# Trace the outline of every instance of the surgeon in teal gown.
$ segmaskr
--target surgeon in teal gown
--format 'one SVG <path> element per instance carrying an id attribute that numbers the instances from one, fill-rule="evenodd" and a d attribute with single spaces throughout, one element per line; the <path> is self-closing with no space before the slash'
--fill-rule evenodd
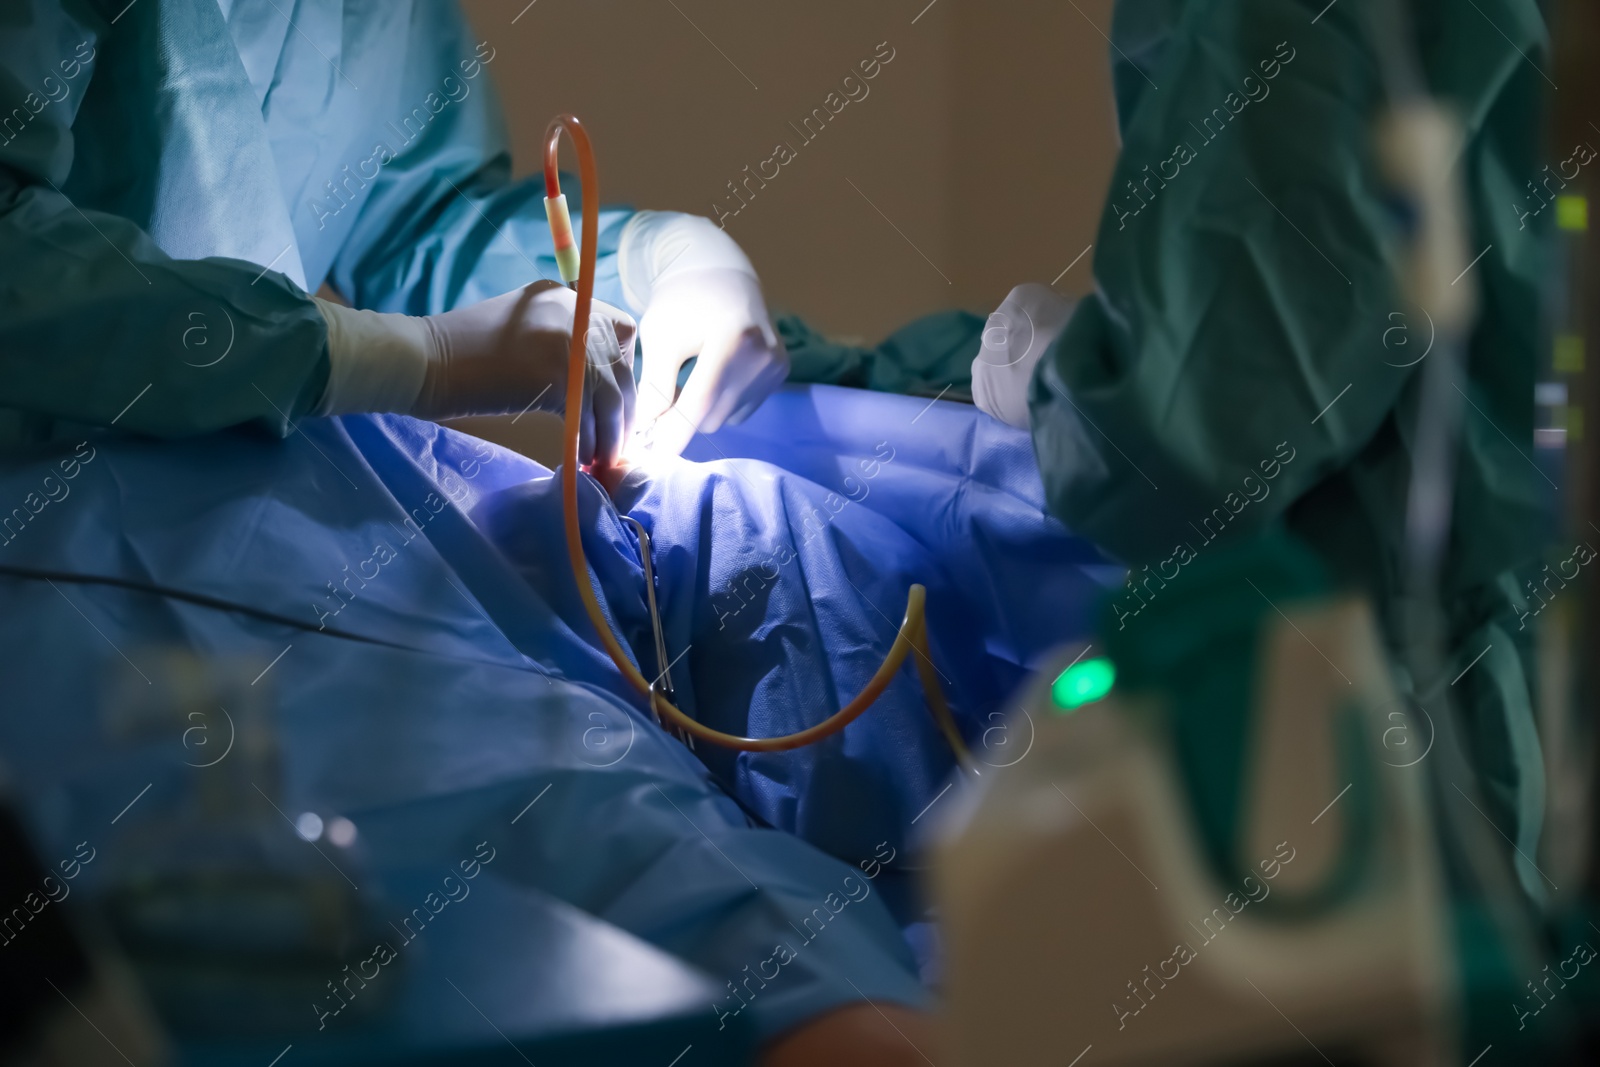
<path id="1" fill-rule="evenodd" d="M 491 83 L 496 50 L 472 36 L 452 0 L 16 0 L 0 11 L 0 454 L 16 455 L 91 427 L 171 439 L 239 426 L 287 436 L 308 416 L 385 410 L 432 416 L 557 407 L 571 304 L 560 286 L 538 182 L 515 182 Z M 717 372 L 703 377 L 691 423 L 705 431 L 748 414 L 788 368 L 747 260 L 705 220 L 640 213 L 575 205 L 575 224 L 598 226 L 597 315 L 611 358 L 591 366 L 585 430 L 590 454 L 615 453 L 632 406 L 631 314 L 639 315 L 648 351 L 655 292 L 671 295 L 657 347 L 675 362 L 655 377 L 671 383 L 683 358 L 716 354 Z M 776 1057 L 893 1063 L 915 1054 L 888 1020 L 915 1034 L 924 997 L 894 926 L 875 904 L 860 909 L 860 930 L 813 951 L 819 978 L 800 980 L 759 1024 Z M 665 894 L 634 926 L 658 940 L 697 928 L 760 961 L 789 926 L 743 874 L 772 861 L 826 894 L 842 871 L 798 841 L 772 833 L 766 859 L 745 855 L 725 887 L 704 886 L 706 901 L 752 891 L 747 903 L 689 916 Z M 630 845 L 582 850 L 568 860 L 595 868 L 577 882 L 605 887 L 643 876 L 673 848 L 699 849 L 703 833 L 666 811 L 657 836 L 636 829 Z M 545 390 L 513 351 L 438 369 L 452 357 L 486 355 L 507 320 L 526 313 L 516 324 L 547 350 Z M 419 360 L 406 381 L 388 380 L 390 357 Z M 311 298 L 326 283 L 350 308 Z M 672 397 L 639 398 L 640 408 L 666 409 Z M 674 787 L 708 794 L 704 780 Z M 673 947 L 694 959 L 693 938 Z"/>

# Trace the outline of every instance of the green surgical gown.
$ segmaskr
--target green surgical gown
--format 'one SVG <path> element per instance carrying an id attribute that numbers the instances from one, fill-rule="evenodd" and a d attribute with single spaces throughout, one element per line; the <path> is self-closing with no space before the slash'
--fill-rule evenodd
<path id="1" fill-rule="evenodd" d="M 1370 593 L 1396 663 L 1406 662 L 1398 615 L 1404 507 L 1430 322 L 1398 295 L 1396 221 L 1374 154 L 1372 128 L 1386 101 L 1366 22 L 1374 0 L 1122 0 L 1114 18 L 1114 84 L 1123 145 L 1095 246 L 1096 290 L 1081 305 L 1031 382 L 1032 434 L 1052 509 L 1072 527 L 1145 573 L 1181 582 L 1184 561 L 1213 542 L 1281 525 L 1315 549 L 1337 577 Z M 1443 579 L 1452 659 L 1443 677 L 1413 687 L 1424 705 L 1471 664 L 1449 692 L 1494 823 L 1516 848 L 1519 878 L 1536 898 L 1544 881 L 1534 866 L 1545 782 L 1531 698 L 1531 643 L 1518 571 L 1535 558 L 1545 480 L 1533 464 L 1532 427 L 1543 248 L 1551 211 L 1530 219 L 1526 182 L 1537 177 L 1548 40 L 1534 0 L 1420 0 L 1412 5 L 1421 70 L 1432 92 L 1459 113 L 1467 136 L 1452 164 L 1467 196 L 1470 255 L 1482 254 L 1458 282 L 1477 290 L 1481 311 L 1467 346 L 1464 418 L 1452 535 Z"/>

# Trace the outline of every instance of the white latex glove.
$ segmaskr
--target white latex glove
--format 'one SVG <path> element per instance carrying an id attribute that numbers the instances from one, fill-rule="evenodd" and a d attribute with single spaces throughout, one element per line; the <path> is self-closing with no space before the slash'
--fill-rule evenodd
<path id="1" fill-rule="evenodd" d="M 639 324 L 643 358 L 637 423 L 641 440 L 650 450 L 677 455 L 697 432 L 710 432 L 747 418 L 787 377 L 790 362 L 769 319 L 755 272 L 735 241 L 707 218 L 677 213 L 641 212 L 628 222 L 619 246 L 619 272 L 631 306 L 644 308 Z M 686 360 L 697 355 L 698 360 L 681 394 L 674 399 L 679 373 Z"/>
<path id="2" fill-rule="evenodd" d="M 533 407 L 558 414 L 564 410 L 568 357 L 577 295 L 559 283 L 542 281 L 452 312 L 424 317 L 361 311 L 316 299 L 329 328 L 330 376 L 317 415 L 363 412 L 400 412 L 435 421 L 460 416 L 519 413 Z M 632 423 L 635 395 L 632 368 L 636 324 L 625 312 L 597 301 L 591 305 L 580 441 L 580 462 L 611 464 L 618 460 Z"/>
<path id="3" fill-rule="evenodd" d="M 971 367 L 974 404 L 990 415 L 1019 428 L 1029 428 L 1028 389 L 1035 366 L 1067 324 L 1075 303 L 1055 293 L 1050 287 L 1036 283 L 1027 283 L 1014 287 L 996 311 L 989 317 L 982 335 L 982 346 Z"/>

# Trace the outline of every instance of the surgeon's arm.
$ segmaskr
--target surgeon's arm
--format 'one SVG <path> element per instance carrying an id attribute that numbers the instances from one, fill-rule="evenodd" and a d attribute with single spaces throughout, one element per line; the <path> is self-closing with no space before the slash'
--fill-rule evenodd
<path id="1" fill-rule="evenodd" d="M 327 329 L 313 302 L 286 279 L 239 260 L 182 261 L 168 258 L 135 225 L 118 216 L 78 209 L 67 197 L 14 167 L 0 163 L 0 405 L 49 419 L 117 427 L 161 437 L 180 437 L 252 421 L 282 435 L 318 401 L 328 377 Z"/>
<path id="2" fill-rule="evenodd" d="M 1351 460 L 1379 430 L 1414 371 L 1383 347 L 1389 312 L 1406 312 L 1393 293 L 1393 254 L 1370 130 L 1381 97 L 1374 63 L 1357 22 L 1363 6 L 1337 7 L 1313 26 L 1304 6 L 1268 0 L 1226 0 L 1195 19 L 1147 2 L 1119 6 L 1118 28 L 1139 38 L 1126 47 L 1144 62 L 1122 68 L 1117 83 L 1124 142 L 1096 245 L 1097 291 L 1084 299 L 1032 380 L 1030 404 L 1034 440 L 1052 509 L 1080 532 L 1129 561 L 1154 561 L 1208 540 L 1202 527 L 1218 508 L 1242 529 L 1268 524 L 1308 488 Z M 1426 326 L 1412 309 L 1417 353 L 1426 343 Z"/>
<path id="3" fill-rule="evenodd" d="M 107 147 L 74 145 L 71 126 L 94 70 L 98 33 L 54 4 L 44 4 L 0 28 L 0 101 L 19 105 L 0 122 L 0 408 L 19 410 L 38 422 L 44 434 L 51 420 L 107 425 L 169 438 L 252 421 L 281 434 L 318 401 L 328 374 L 327 329 L 312 300 L 283 277 L 233 259 L 173 260 L 128 219 L 73 203 L 66 186 L 74 157 Z"/>

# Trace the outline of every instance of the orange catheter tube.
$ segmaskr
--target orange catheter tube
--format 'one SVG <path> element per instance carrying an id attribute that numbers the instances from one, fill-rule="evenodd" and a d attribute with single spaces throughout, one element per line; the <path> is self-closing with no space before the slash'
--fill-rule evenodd
<path id="1" fill-rule="evenodd" d="M 842 708 L 819 723 L 795 733 L 769 738 L 744 737 L 719 731 L 698 722 L 665 699 L 640 672 L 611 629 L 599 604 L 582 546 L 577 501 L 579 437 L 585 375 L 586 337 L 592 300 L 598 236 L 591 217 L 582 227 L 575 315 L 566 387 L 563 461 L 561 470 L 565 541 L 572 572 L 587 613 L 612 661 L 638 692 L 648 700 L 660 722 L 713 744 L 744 751 L 779 751 L 800 748 L 836 733 L 867 710 L 881 696 L 910 654 L 917 653 L 917 667 L 932 714 L 964 768 L 971 762 L 937 679 L 929 652 L 925 616 L 925 588 L 915 584 L 910 587 L 905 614 L 889 653 L 862 691 Z M 565 113 L 552 120 L 545 140 L 544 175 L 548 202 L 560 199 L 558 151 L 563 131 L 570 136 L 578 156 L 583 206 L 599 204 L 593 149 L 586 130 L 576 117 Z"/>

